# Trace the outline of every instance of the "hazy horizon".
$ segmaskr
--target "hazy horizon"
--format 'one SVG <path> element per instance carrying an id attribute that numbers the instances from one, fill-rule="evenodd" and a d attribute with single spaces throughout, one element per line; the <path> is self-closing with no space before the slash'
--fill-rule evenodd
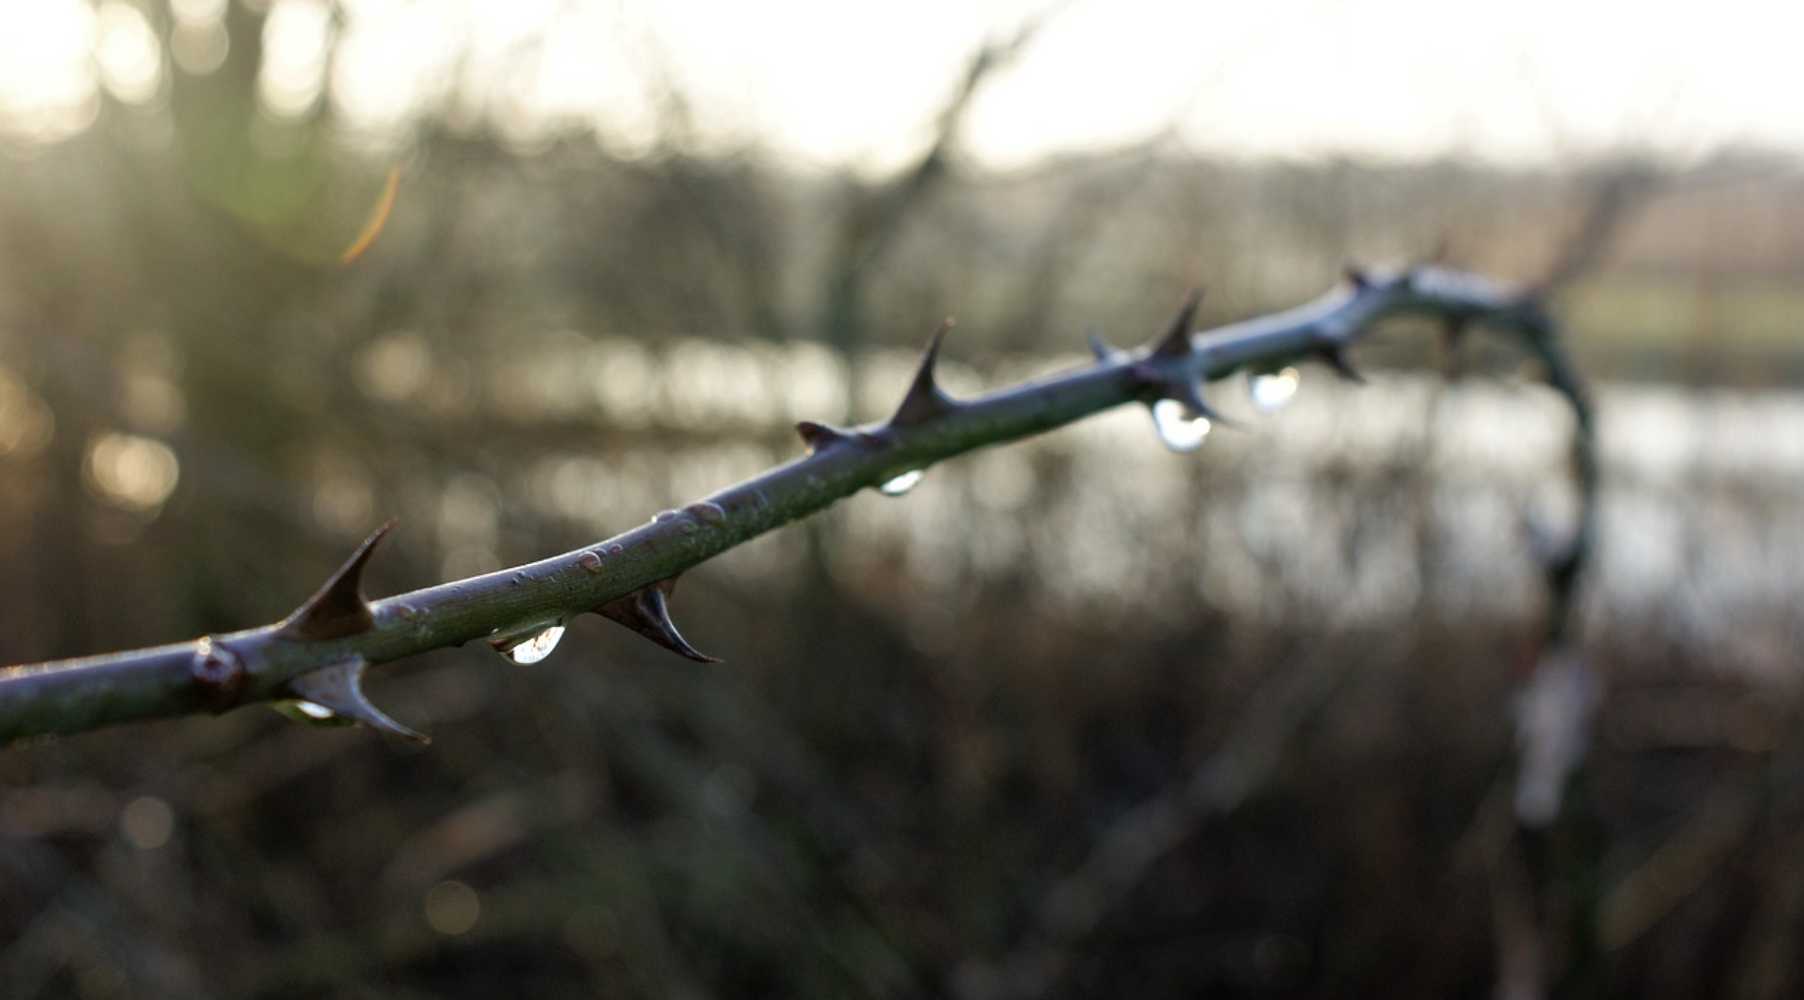
<path id="1" fill-rule="evenodd" d="M 1018 57 L 996 71 L 979 93 L 962 130 L 962 149 L 979 165 L 1007 170 L 1053 156 L 1159 141 L 1211 156 L 1303 158 L 1340 155 L 1405 162 L 1452 158 L 1550 166 L 1602 155 L 1635 155 L 1682 163 L 1741 146 L 1804 153 L 1804 129 L 1785 99 L 1804 88 L 1804 67 L 1788 56 L 1791 15 L 1747 0 L 1714 5 L 1709 16 L 1605 0 L 1530 0 L 1507 11 L 1406 0 L 1284 0 L 1252 7 L 1123 0 L 1064 4 Z M 605 146 L 628 153 L 674 144 L 700 149 L 760 149 L 812 166 L 884 170 L 908 159 L 932 134 L 935 116 L 984 42 L 1009 37 L 1046 5 L 1008 1 L 971 5 L 945 0 L 854 8 L 811 0 L 778 0 L 765 4 L 460 0 L 452 2 L 269 0 L 259 92 L 268 115 L 304 115 L 326 95 L 352 127 L 378 133 L 401 128 L 422 114 L 489 123 L 523 143 L 552 132 L 592 131 Z M 102 90 L 125 104 L 156 106 L 172 72 L 209 72 L 224 57 L 223 0 L 175 0 L 166 32 L 126 1 L 45 0 L 16 10 L 0 40 L 0 132 L 29 144 L 64 139 L 91 123 Z"/>

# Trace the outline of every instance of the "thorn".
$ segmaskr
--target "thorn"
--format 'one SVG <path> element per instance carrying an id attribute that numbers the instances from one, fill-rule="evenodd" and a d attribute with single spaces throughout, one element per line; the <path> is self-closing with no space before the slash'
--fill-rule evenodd
<path id="1" fill-rule="evenodd" d="M 719 663 L 724 661 L 695 650 L 679 633 L 669 615 L 666 598 L 674 589 L 677 577 L 670 577 L 608 602 L 594 609 L 596 613 L 622 624 L 658 644 L 692 660 L 705 663 Z"/>
<path id="2" fill-rule="evenodd" d="M 401 724 L 374 706 L 364 694 L 360 682 L 369 662 L 359 657 L 301 674 L 287 683 L 288 692 L 296 697 L 323 707 L 337 715 L 368 727 L 424 744 L 431 742 L 427 736 Z"/>
<path id="3" fill-rule="evenodd" d="M 1114 361 L 1120 353 L 1105 341 L 1097 331 L 1091 330 L 1086 332 L 1086 342 L 1090 350 L 1098 361 L 1107 362 Z"/>
<path id="4" fill-rule="evenodd" d="M 1349 350 L 1346 344 L 1335 341 L 1323 343 L 1317 350 L 1318 356 L 1344 379 L 1357 384 L 1363 384 L 1367 381 L 1352 363 Z"/>
<path id="5" fill-rule="evenodd" d="M 846 438 L 847 434 L 837 429 L 812 421 L 800 421 L 795 426 L 795 430 L 801 438 L 811 454 L 819 452 Z"/>
<path id="6" fill-rule="evenodd" d="M 1374 283 L 1365 269 L 1357 265 L 1349 263 L 1343 266 L 1343 275 L 1346 281 L 1357 291 L 1363 291 L 1372 287 Z"/>
<path id="7" fill-rule="evenodd" d="M 319 590 L 278 626 L 276 636 L 295 641 L 327 640 L 361 632 L 374 624 L 373 612 L 362 592 L 362 572 L 377 543 L 398 524 L 398 518 L 393 518 L 377 528 Z"/>
<path id="8" fill-rule="evenodd" d="M 890 422 L 891 426 L 903 426 L 922 422 L 950 410 L 955 404 L 937 385 L 934 371 L 944 336 L 954 323 L 949 316 L 936 329 L 929 339 L 914 380 Z"/>
<path id="9" fill-rule="evenodd" d="M 1519 289 L 1516 303 L 1512 307 L 1513 311 L 1538 326 L 1550 326 L 1552 322 L 1548 314 L 1550 290 L 1538 284 Z"/>
<path id="10" fill-rule="evenodd" d="M 1204 287 L 1196 286 L 1190 292 L 1178 312 L 1164 330 L 1155 339 L 1150 354 L 1155 357 L 1173 357 L 1188 354 L 1192 349 L 1191 332 L 1192 320 L 1205 292 Z"/>
<path id="11" fill-rule="evenodd" d="M 1238 426 L 1235 422 L 1228 419 L 1215 410 L 1205 401 L 1199 384 L 1194 380 L 1185 380 L 1180 384 L 1169 389 L 1166 396 L 1183 404 L 1195 415 L 1208 419 L 1212 424 L 1228 427 Z"/>

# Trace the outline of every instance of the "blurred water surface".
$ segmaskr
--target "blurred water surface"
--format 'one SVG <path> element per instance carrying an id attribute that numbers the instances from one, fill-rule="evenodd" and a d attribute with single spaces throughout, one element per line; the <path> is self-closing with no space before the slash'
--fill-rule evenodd
<path id="1" fill-rule="evenodd" d="M 1381 627 L 1420 617 L 1529 620 L 1541 606 L 1536 546 L 1571 532 L 1578 508 L 1565 468 L 1574 420 L 1559 397 L 1534 382 L 1385 372 L 1365 386 L 1344 383 L 1322 369 L 1305 369 L 1294 402 L 1262 413 L 1238 379 L 1215 386 L 1210 396 L 1234 421 L 1211 432 L 1195 455 L 1177 455 L 1160 445 L 1146 410 L 1131 406 L 1021 444 L 990 449 L 942 464 L 901 501 L 860 498 L 843 508 L 847 534 L 835 566 L 852 584 L 899 572 L 909 583 L 900 589 L 930 632 L 935 616 L 1000 584 L 1021 584 L 1053 614 L 1175 622 L 1197 605 L 1267 623 L 1331 619 L 1346 626 Z M 1804 582 L 1804 516 L 1791 500 L 1804 485 L 1804 394 L 1608 383 L 1593 387 L 1603 473 L 1601 529 L 1583 600 L 1589 628 L 1704 657 L 1724 669 L 1790 681 L 1793 595 Z M 547 452 L 517 484 L 517 502 L 599 534 L 623 529 L 633 516 L 694 498 L 794 456 L 784 437 L 789 422 L 841 411 L 878 419 L 908 376 L 912 355 L 885 352 L 849 368 L 809 345 L 757 348 L 683 340 L 658 356 L 629 341 L 572 344 L 573 355 L 497 376 L 498 383 L 530 385 L 533 404 L 658 434 L 738 429 L 674 446 L 664 441 Z M 769 586 L 794 570 L 801 539 L 782 533 L 721 561 L 723 573 Z M 1082 362 L 1078 358 L 1002 362 L 983 375 L 949 361 L 945 381 L 967 392 Z"/>

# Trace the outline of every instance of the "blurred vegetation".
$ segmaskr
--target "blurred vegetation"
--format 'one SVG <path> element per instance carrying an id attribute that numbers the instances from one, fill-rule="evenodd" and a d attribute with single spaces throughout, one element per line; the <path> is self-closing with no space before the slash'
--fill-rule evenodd
<path id="1" fill-rule="evenodd" d="M 1800 988 L 1804 882 L 1791 573 L 1804 531 L 1788 517 L 1804 459 L 1767 427 L 1799 427 L 1794 402 L 1732 410 L 1754 390 L 1790 388 L 1804 367 L 1793 323 L 1804 261 L 1804 187 L 1788 164 L 1736 155 L 1677 172 L 1630 160 L 1527 171 L 1476 164 L 1232 163 L 1198 160 L 1166 140 L 998 176 L 960 158 L 958 93 L 918 160 L 884 177 L 801 170 L 756 148 L 696 150 L 681 135 L 630 157 L 574 130 L 523 147 L 494 122 L 446 112 L 375 138 L 346 126 L 330 98 L 272 105 L 261 44 L 275 5 L 132 6 L 160 50 L 149 86 L 106 80 L 80 126 L 53 140 L 15 130 L 0 145 L 0 662 L 15 663 L 174 640 L 273 620 L 296 605 L 368 529 L 392 512 L 405 523 L 372 572 L 380 593 L 494 568 L 593 540 L 796 453 L 790 422 L 878 414 L 900 391 L 913 350 L 947 311 L 959 314 L 948 380 L 968 388 L 1043 370 L 1075 355 L 1085 325 L 1137 340 L 1201 277 L 1208 323 L 1283 307 L 1319 292 L 1344 263 L 1424 257 L 1531 282 L 1576 261 L 1556 299 L 1593 376 L 1716 393 L 1615 396 L 1639 419 L 1605 456 L 1617 484 L 1585 652 L 1611 679 L 1596 754 L 1561 826 L 1518 832 L 1508 810 L 1512 705 L 1539 610 L 1518 513 L 1552 504 L 1559 428 L 1507 356 L 1475 355 L 1474 375 L 1506 377 L 1501 401 L 1409 374 L 1436 360 L 1432 338 L 1400 336 L 1372 353 L 1378 386 L 1329 394 L 1308 371 L 1299 411 L 1183 458 L 1155 454 L 1140 413 L 938 470 L 906 500 L 863 499 L 691 574 L 676 605 L 688 636 L 733 663 L 704 671 L 596 623 L 580 623 L 548 664 L 523 671 L 473 649 L 385 669 L 376 698 L 438 741 L 425 752 L 359 731 L 309 731 L 262 710 L 16 747 L 0 757 L 0 982 L 10 997 L 832 996 L 1373 995 L 1783 996 Z M 1601 195 L 1629 178 L 1636 192 L 1583 247 Z M 972 88 L 1028 34 L 973 59 Z"/>

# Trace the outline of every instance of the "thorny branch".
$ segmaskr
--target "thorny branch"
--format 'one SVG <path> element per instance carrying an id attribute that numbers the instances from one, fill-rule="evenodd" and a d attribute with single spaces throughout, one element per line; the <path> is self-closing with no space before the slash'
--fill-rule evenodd
<path id="1" fill-rule="evenodd" d="M 361 593 L 362 570 L 393 521 L 377 530 L 320 590 L 287 619 L 261 627 L 152 648 L 0 669 L 0 740 L 81 731 L 132 720 L 222 711 L 257 702 L 287 703 L 424 741 L 373 706 L 361 691 L 364 672 L 373 665 L 479 639 L 506 651 L 587 611 L 604 615 L 693 660 L 712 660 L 688 645 L 671 622 L 666 604 L 679 574 L 753 537 L 820 511 L 847 496 L 977 448 L 1028 437 L 1125 403 L 1180 408 L 1192 417 L 1213 415 L 1203 395 L 1206 383 L 1243 371 L 1268 371 L 1312 357 L 1357 380 L 1348 348 L 1386 319 L 1411 316 L 1441 321 L 1451 331 L 1479 325 L 1518 340 L 1539 361 L 1576 416 L 1571 469 L 1582 503 L 1577 528 L 1546 556 L 1549 645 L 1564 642 L 1573 588 L 1590 549 L 1597 487 L 1589 401 L 1559 342 L 1557 327 L 1535 298 L 1474 275 L 1434 266 L 1379 276 L 1350 271 L 1344 284 L 1300 308 L 1192 334 L 1195 297 L 1152 342 L 1128 352 L 1093 343 L 1096 359 L 1086 366 L 959 401 L 940 390 L 933 373 L 946 327 L 935 332 L 902 403 L 888 420 L 851 429 L 804 421 L 797 428 L 808 454 L 610 539 L 529 564 L 372 601 Z"/>

